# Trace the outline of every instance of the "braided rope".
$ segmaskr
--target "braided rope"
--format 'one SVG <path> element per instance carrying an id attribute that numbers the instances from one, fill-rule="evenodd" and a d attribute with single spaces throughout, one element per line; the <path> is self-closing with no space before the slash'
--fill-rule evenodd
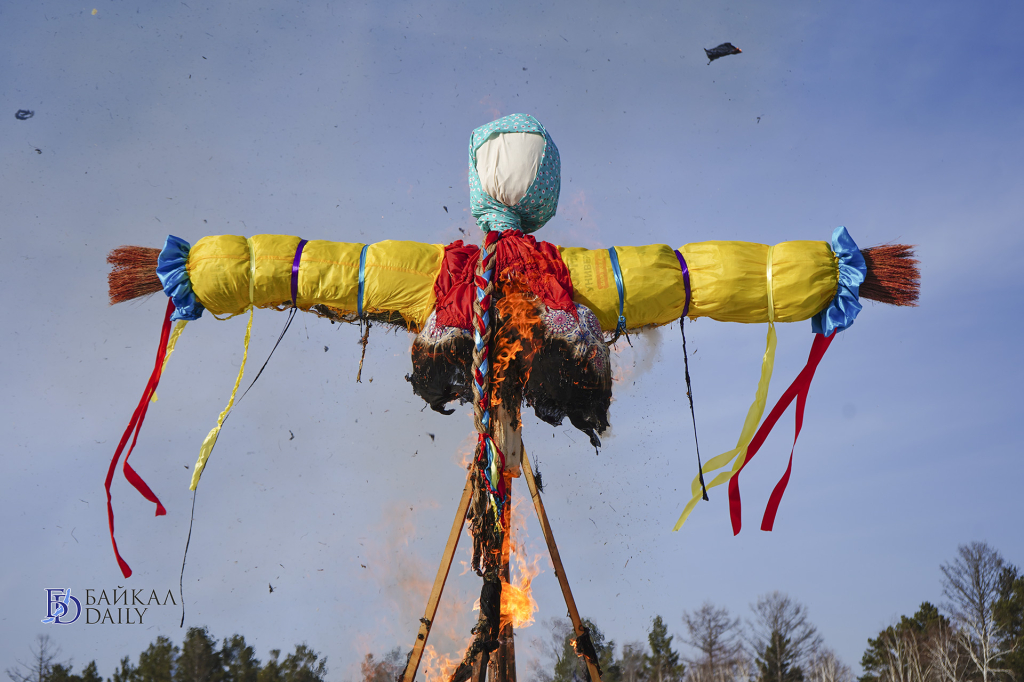
<path id="1" fill-rule="evenodd" d="M 491 343 L 494 327 L 491 309 L 494 286 L 496 245 L 501 233 L 487 236 L 478 262 L 475 276 L 476 294 L 473 303 L 474 347 L 472 366 L 474 401 L 474 423 L 479 435 L 476 461 L 480 471 L 479 482 L 490 498 L 490 506 L 496 515 L 495 519 L 501 519 L 497 511 L 504 502 L 504 456 L 492 437 L 490 357 Z"/>
<path id="2" fill-rule="evenodd" d="M 474 401 L 474 422 L 478 433 L 485 436 L 490 434 L 490 380 L 489 364 L 490 346 L 493 330 L 490 308 L 494 282 L 496 241 L 487 239 L 480 255 L 475 275 L 476 296 L 473 302 L 474 347 L 472 364 Z"/>

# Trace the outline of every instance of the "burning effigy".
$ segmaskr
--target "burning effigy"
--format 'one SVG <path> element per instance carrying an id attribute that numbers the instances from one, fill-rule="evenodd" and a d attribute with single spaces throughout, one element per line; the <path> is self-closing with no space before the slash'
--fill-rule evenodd
<path id="1" fill-rule="evenodd" d="M 400 326 L 415 334 L 409 380 L 413 392 L 440 414 L 453 414 L 452 404 L 471 404 L 477 437 L 463 499 L 446 555 L 448 566 L 464 520 L 469 522 L 473 539 L 472 567 L 483 578 L 479 618 L 463 661 L 451 675 L 455 682 L 486 674 L 488 665 L 500 667 L 512 627 L 501 611 L 508 587 L 510 492 L 512 480 L 525 474 L 553 559 L 558 555 L 521 439 L 521 410 L 524 405 L 549 424 L 568 422 L 600 447 L 613 392 L 609 345 L 633 331 L 706 316 L 717 321 L 767 324 L 767 338 L 755 399 L 748 409 L 736 448 L 700 464 L 677 530 L 709 489 L 727 482 L 734 533 L 742 527 L 739 476 L 791 402 L 796 401 L 797 436 L 813 373 L 836 334 L 854 324 L 864 298 L 896 305 L 916 304 L 919 276 L 910 246 L 894 245 L 860 249 L 844 226 L 835 229 L 829 241 L 793 241 L 772 245 L 725 241 L 589 249 L 549 244 L 533 236 L 556 212 L 560 188 L 560 157 L 551 136 L 533 116 L 514 113 L 472 131 L 469 148 L 470 206 L 484 237 L 481 244 L 386 241 L 368 244 L 313 240 L 288 235 L 207 236 L 192 244 L 170 235 L 162 249 L 127 246 L 111 251 L 110 297 L 112 304 L 163 291 L 168 298 L 155 365 L 139 405 L 114 454 L 106 478 L 109 524 L 115 556 L 125 577 L 132 573 L 114 541 L 110 486 L 123 452 L 125 478 L 164 515 L 159 499 L 127 462 L 168 359 L 187 322 L 199 319 L 206 310 L 214 316 L 248 315 L 242 364 L 227 404 L 201 446 L 190 484 L 195 490 L 235 400 L 245 369 L 254 308 L 272 308 L 293 314 L 304 310 L 333 321 Z M 776 350 L 775 323 L 811 320 L 814 342 L 806 365 L 763 421 Z M 443 563 L 404 679 L 413 681 L 447 570 Z M 789 477 L 789 468 L 769 500 L 761 526 L 770 531 Z M 577 649 L 599 676 L 577 613 Z"/>

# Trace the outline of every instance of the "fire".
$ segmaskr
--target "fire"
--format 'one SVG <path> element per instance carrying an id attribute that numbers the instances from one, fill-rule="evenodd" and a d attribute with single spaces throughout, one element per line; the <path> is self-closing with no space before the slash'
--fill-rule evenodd
<path id="1" fill-rule="evenodd" d="M 501 396 L 497 389 L 506 377 L 510 364 L 523 349 L 523 344 L 517 339 L 510 341 L 507 336 L 501 335 L 497 341 L 494 361 L 495 371 L 495 376 L 494 385 L 492 388 L 492 404 L 496 406 L 501 404 Z M 524 376 L 528 378 L 528 368 Z"/>
<path id="2" fill-rule="evenodd" d="M 428 644 L 424 648 L 421 663 L 421 669 L 425 682 L 449 682 L 452 677 L 462 658 L 452 658 L 446 655 L 439 654 L 432 645 Z M 467 648 L 471 642 L 472 637 L 466 643 Z"/>
<path id="3" fill-rule="evenodd" d="M 541 572 L 538 563 L 542 555 L 534 555 L 532 561 L 527 561 L 525 547 L 525 517 L 519 509 L 522 499 L 512 505 L 510 526 L 512 530 L 511 553 L 509 564 L 511 584 L 502 580 L 501 605 L 501 627 L 510 621 L 516 629 L 528 627 L 534 623 L 534 615 L 537 609 L 537 604 L 532 595 L 531 582 Z"/>
<path id="4" fill-rule="evenodd" d="M 499 333 L 496 338 L 493 365 L 493 379 L 491 389 L 492 405 L 501 405 L 500 385 L 507 378 L 511 364 L 518 356 L 522 372 L 521 376 L 516 379 L 524 385 L 528 381 L 531 367 L 530 360 L 540 347 L 541 341 L 541 320 L 538 310 L 538 298 L 522 282 L 513 279 L 502 282 L 503 296 L 496 302 L 496 307 L 503 320 L 501 330 L 513 330 L 519 338 L 511 339 L 507 333 Z M 514 406 L 514 409 L 518 415 L 518 406 Z"/>
<path id="5" fill-rule="evenodd" d="M 534 623 L 534 614 L 537 609 L 537 604 L 532 595 L 531 586 L 532 579 L 540 572 L 535 560 L 532 566 L 526 566 L 528 572 L 521 574 L 517 584 L 502 583 L 501 602 L 501 626 L 504 627 L 506 623 L 511 622 L 514 628 L 520 629 L 528 627 Z"/>

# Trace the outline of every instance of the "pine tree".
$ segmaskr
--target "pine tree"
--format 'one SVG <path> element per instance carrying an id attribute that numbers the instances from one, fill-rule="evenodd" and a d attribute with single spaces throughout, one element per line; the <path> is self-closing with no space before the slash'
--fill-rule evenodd
<path id="1" fill-rule="evenodd" d="M 205 627 L 201 628 L 191 627 L 188 631 L 182 645 L 173 678 L 173 682 L 222 682 L 223 674 L 219 651 L 215 648 L 215 643 Z"/>
<path id="2" fill-rule="evenodd" d="M 151 643 L 148 648 L 139 655 L 139 662 L 135 672 L 134 682 L 172 682 L 172 672 L 180 649 L 166 637 L 158 636 L 155 642 Z"/>
<path id="3" fill-rule="evenodd" d="M 278 661 L 281 651 L 278 649 L 272 649 L 269 653 L 269 659 L 259 671 L 257 678 L 257 682 L 282 682 L 282 676 L 281 667 Z"/>
<path id="4" fill-rule="evenodd" d="M 648 638 L 651 653 L 645 657 L 645 677 L 648 682 L 681 682 L 686 667 L 679 660 L 679 654 L 673 650 L 671 645 L 674 637 L 667 634 L 667 627 L 659 614 L 654 620 Z"/>
<path id="5" fill-rule="evenodd" d="M 111 679 L 111 682 L 135 682 L 136 668 L 131 664 L 130 657 L 126 656 L 121 659 L 119 668 L 115 670 Z"/>
<path id="6" fill-rule="evenodd" d="M 49 673 L 45 678 L 45 682 L 81 682 L 81 677 L 72 674 L 72 666 L 58 663 L 52 666 Z"/>
<path id="7" fill-rule="evenodd" d="M 257 682 L 257 678 L 260 671 L 260 662 L 255 656 L 254 648 L 247 645 L 243 636 L 236 634 L 229 639 L 224 639 L 220 653 L 221 663 L 224 669 L 224 682 Z"/>
<path id="8" fill-rule="evenodd" d="M 758 676 L 759 682 L 803 682 L 804 677 L 802 669 L 796 664 L 796 653 L 792 645 L 791 639 L 783 635 L 776 629 L 771 635 L 769 644 L 757 658 Z"/>
<path id="9" fill-rule="evenodd" d="M 1003 632 L 998 643 L 1000 648 L 1004 653 L 1000 666 L 1008 670 L 1017 682 L 1024 682 L 1024 575 L 1020 575 L 1016 567 L 1010 565 L 1005 567 L 1000 578 L 999 597 L 994 605 L 993 614 L 996 626 Z"/>
<path id="10" fill-rule="evenodd" d="M 327 672 L 327 657 L 320 658 L 320 654 L 304 644 L 296 645 L 295 652 L 287 657 L 282 666 L 283 678 L 284 682 L 323 682 Z M 400 650 L 396 648 L 393 653 L 397 654 L 395 658 L 400 658 Z M 396 670 L 398 661 L 394 660 Z"/>
<path id="11" fill-rule="evenodd" d="M 73 674 L 73 667 L 70 662 L 62 664 L 58 663 L 52 665 L 49 674 L 43 682 L 103 682 L 102 677 L 98 673 L 95 661 L 91 661 L 83 670 L 81 674 Z"/>
<path id="12" fill-rule="evenodd" d="M 99 674 L 95 660 L 93 660 L 85 667 L 80 675 L 82 682 L 103 682 L 103 678 Z"/>

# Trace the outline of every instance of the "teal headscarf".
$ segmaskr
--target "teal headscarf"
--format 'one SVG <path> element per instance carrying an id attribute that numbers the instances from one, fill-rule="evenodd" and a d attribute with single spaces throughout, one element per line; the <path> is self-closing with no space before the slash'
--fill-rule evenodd
<path id="1" fill-rule="evenodd" d="M 472 215 L 477 219 L 478 224 L 485 233 L 494 230 L 518 229 L 528 234 L 536 231 L 555 215 L 560 189 L 560 158 L 557 148 L 544 127 L 532 116 L 525 114 L 512 114 L 496 120 L 472 131 L 469 149 L 469 182 Z M 496 200 L 483 190 L 477 168 L 476 152 L 491 136 L 503 133 L 539 133 L 545 137 L 545 148 L 536 176 L 526 193 L 515 205 L 510 207 Z"/>

